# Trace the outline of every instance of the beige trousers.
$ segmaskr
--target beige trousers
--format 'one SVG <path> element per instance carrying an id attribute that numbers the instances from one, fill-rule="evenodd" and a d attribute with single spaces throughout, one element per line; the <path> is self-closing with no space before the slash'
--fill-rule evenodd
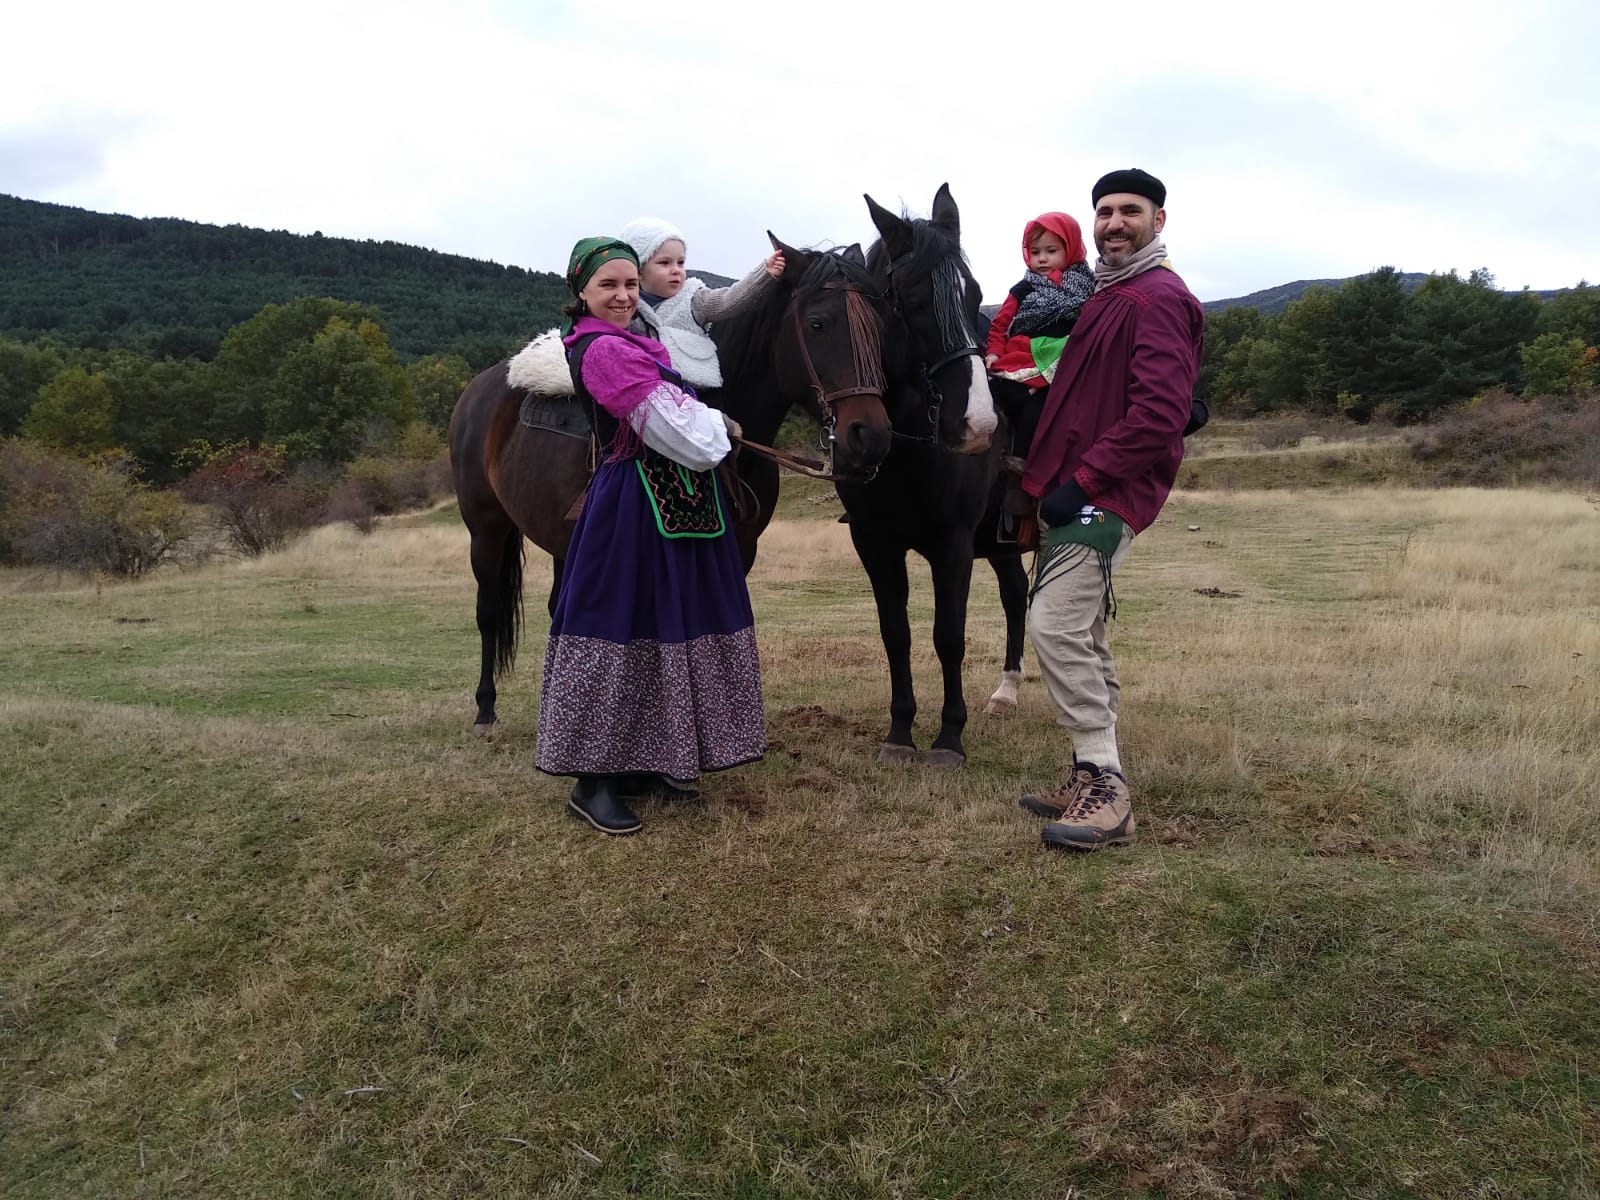
<path id="1" fill-rule="evenodd" d="M 1029 612 L 1029 636 L 1050 696 L 1060 712 L 1056 723 L 1077 734 L 1109 729 L 1116 724 L 1119 701 L 1119 686 L 1107 636 L 1106 617 L 1106 585 L 1099 557 L 1088 553 L 1073 566 L 1052 577 L 1033 597 Z M 1125 526 L 1121 541 L 1111 561 L 1113 573 L 1124 562 L 1134 538 L 1133 531 Z"/>

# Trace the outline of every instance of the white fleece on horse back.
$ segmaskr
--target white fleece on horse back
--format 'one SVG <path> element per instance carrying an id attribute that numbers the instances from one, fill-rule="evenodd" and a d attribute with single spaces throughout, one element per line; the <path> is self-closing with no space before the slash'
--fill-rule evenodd
<path id="1" fill-rule="evenodd" d="M 507 369 L 507 381 L 510 386 L 541 395 L 574 395 L 574 387 L 559 329 L 553 328 L 536 337 L 509 361 Z"/>

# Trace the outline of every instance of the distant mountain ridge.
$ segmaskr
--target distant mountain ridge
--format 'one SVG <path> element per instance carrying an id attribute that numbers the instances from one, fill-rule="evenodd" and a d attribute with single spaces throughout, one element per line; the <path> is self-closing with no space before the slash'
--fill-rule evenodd
<path id="1" fill-rule="evenodd" d="M 127 347 L 157 354 L 210 358 L 228 330 L 270 304 L 314 294 L 374 307 L 396 351 L 408 359 L 432 353 L 460 353 L 476 366 L 486 365 L 559 321 L 559 309 L 569 299 L 561 276 L 394 242 L 326 237 L 162 218 L 137 218 L 0 195 L 0 337 L 29 340 L 43 337 L 95 348 Z M 1234 298 L 1204 302 L 1207 313 L 1245 305 L 1274 316 L 1315 286 L 1339 287 L 1344 279 L 1299 280 Z M 697 270 L 689 272 L 716 287 L 733 282 L 721 274 Z M 1398 276 L 1407 291 L 1416 288 L 1428 275 L 1411 271 Z M 1545 298 L 1559 294 L 1557 289 L 1534 293 Z"/>
<path id="2" fill-rule="evenodd" d="M 1234 298 L 1203 302 L 1202 308 L 1209 313 L 1216 313 L 1232 307 L 1245 306 L 1254 308 L 1267 316 L 1280 314 L 1289 304 L 1303 297 L 1306 292 L 1315 287 L 1338 288 L 1349 280 L 1336 278 L 1294 281 Z M 1415 272 L 1400 272 L 1397 276 L 1404 290 L 1410 293 L 1431 276 L 1427 273 Z M 1547 299 L 1569 289 L 1548 289 L 1532 292 L 1543 299 Z"/>

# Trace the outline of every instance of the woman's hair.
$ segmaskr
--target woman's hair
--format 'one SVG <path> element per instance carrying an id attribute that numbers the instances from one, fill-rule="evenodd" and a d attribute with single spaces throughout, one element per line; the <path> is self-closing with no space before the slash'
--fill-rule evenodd
<path id="1" fill-rule="evenodd" d="M 588 314 L 587 305 L 581 297 L 577 297 L 562 306 L 561 311 L 563 315 L 574 321 Z"/>

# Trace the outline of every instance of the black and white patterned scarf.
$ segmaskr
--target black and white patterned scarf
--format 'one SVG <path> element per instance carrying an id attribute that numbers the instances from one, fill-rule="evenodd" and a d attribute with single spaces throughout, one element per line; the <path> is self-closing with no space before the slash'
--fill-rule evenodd
<path id="1" fill-rule="evenodd" d="M 1054 284 L 1048 277 L 1029 270 L 1023 279 L 1030 289 L 1022 299 L 1007 331 L 1008 336 L 1027 336 L 1048 328 L 1059 321 L 1075 318 L 1084 303 L 1094 291 L 1095 275 L 1085 262 L 1071 264 L 1063 271 L 1061 284 Z"/>

